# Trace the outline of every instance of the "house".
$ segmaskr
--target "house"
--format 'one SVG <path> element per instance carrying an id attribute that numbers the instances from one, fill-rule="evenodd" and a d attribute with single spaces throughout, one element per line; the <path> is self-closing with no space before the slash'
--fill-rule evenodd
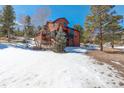
<path id="1" fill-rule="evenodd" d="M 67 19 L 65 18 L 59 18 L 54 21 L 51 21 L 47 22 L 43 29 L 44 30 L 40 32 L 42 32 L 42 34 L 40 33 L 35 37 L 38 39 L 42 39 L 44 42 L 44 40 L 48 40 L 50 38 L 46 36 L 50 33 L 51 34 L 55 34 L 55 35 L 52 35 L 51 38 L 51 39 L 55 37 L 56 34 L 56 30 L 57 32 L 59 30 L 60 26 L 62 27 L 64 32 L 65 32 L 67 40 L 66 45 L 67 46 L 80 46 L 80 31 L 77 30 L 73 28 L 69 27 L 68 26 L 69 23 Z M 45 30 L 47 31 L 44 31 Z"/>

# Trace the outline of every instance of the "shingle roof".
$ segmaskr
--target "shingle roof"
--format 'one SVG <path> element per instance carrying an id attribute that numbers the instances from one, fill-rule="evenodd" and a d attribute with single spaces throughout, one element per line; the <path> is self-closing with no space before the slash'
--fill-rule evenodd
<path id="1" fill-rule="evenodd" d="M 66 23 L 69 23 L 67 19 L 63 17 L 64 18 L 59 18 L 52 22 L 55 22 L 61 19 L 65 19 L 64 20 L 68 22 Z"/>

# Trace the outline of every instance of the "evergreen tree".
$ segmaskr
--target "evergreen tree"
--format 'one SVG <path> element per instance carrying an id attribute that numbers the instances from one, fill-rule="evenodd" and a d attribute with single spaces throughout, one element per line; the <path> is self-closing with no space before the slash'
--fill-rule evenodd
<path id="1" fill-rule="evenodd" d="M 22 32 L 20 28 L 16 28 L 18 29 L 14 30 L 14 35 L 17 36 L 23 36 L 24 32 L 23 34 L 23 30 Z"/>
<path id="2" fill-rule="evenodd" d="M 80 42 L 83 42 L 83 38 L 84 40 L 83 36 L 84 30 L 82 26 L 78 24 L 76 24 L 75 26 L 74 24 L 74 29 L 78 30 L 79 32 L 80 30 Z"/>
<path id="3" fill-rule="evenodd" d="M 10 5 L 5 5 L 3 9 L 2 22 L 2 30 L 3 30 L 6 35 L 7 33 L 8 39 L 8 43 L 10 40 L 10 35 L 13 31 L 15 23 L 14 20 L 15 22 L 15 15 L 14 8 Z"/>
<path id="4" fill-rule="evenodd" d="M 63 52 L 65 47 L 66 47 L 66 35 L 63 31 L 62 27 L 60 25 L 59 31 L 57 31 L 57 34 L 55 40 L 56 38 L 56 41 L 54 45 L 54 51 L 57 52 Z"/>
<path id="5" fill-rule="evenodd" d="M 41 26 L 39 26 L 41 25 L 37 26 L 38 31 L 42 30 L 41 29 Z"/>
<path id="6" fill-rule="evenodd" d="M 1 29 L 2 27 L 2 11 L 0 11 L 0 32 L 3 30 Z"/>
<path id="7" fill-rule="evenodd" d="M 29 34 L 28 32 L 29 37 L 34 37 L 35 33 L 34 31 L 35 29 L 34 25 L 31 25 L 29 28 Z"/>
<path id="8" fill-rule="evenodd" d="M 91 43 L 93 40 L 92 41 L 93 37 L 94 32 L 95 33 L 94 29 L 93 16 L 88 16 L 87 15 L 86 20 L 84 24 L 84 31 L 85 29 L 83 36 L 83 42 L 86 43 Z"/>
<path id="9" fill-rule="evenodd" d="M 120 22 L 123 18 L 124 17 L 120 15 L 113 15 L 113 13 L 110 15 L 109 16 L 109 21 L 107 25 L 106 23 L 105 30 L 107 30 L 109 36 L 107 37 L 110 37 L 111 47 L 114 48 L 114 42 L 117 38 L 117 32 L 122 30 L 122 25 L 121 27 Z M 114 13 L 115 14 L 115 11 Z"/>
<path id="10" fill-rule="evenodd" d="M 88 19 L 88 22 L 89 20 L 92 26 L 91 29 L 92 27 L 94 32 L 95 31 L 97 30 L 99 34 L 100 48 L 101 51 L 103 51 L 103 35 L 105 28 L 106 23 L 108 23 L 108 16 L 110 13 L 110 11 L 115 7 L 112 5 L 95 5 L 91 6 L 91 14 Z"/>
<path id="11" fill-rule="evenodd" d="M 25 41 L 26 43 L 29 37 L 30 31 L 31 30 L 32 30 L 31 22 L 31 18 L 28 14 L 26 17 L 25 15 L 24 22 L 24 35 Z"/>

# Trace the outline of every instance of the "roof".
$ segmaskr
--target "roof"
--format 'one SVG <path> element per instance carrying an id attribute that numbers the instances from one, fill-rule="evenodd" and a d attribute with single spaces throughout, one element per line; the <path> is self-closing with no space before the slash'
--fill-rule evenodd
<path id="1" fill-rule="evenodd" d="M 68 20 L 67 19 L 63 17 L 64 18 L 57 18 L 56 20 L 52 21 L 47 21 L 46 24 L 50 23 L 54 23 L 59 20 L 62 19 L 63 19 L 69 24 Z"/>
<path id="2" fill-rule="evenodd" d="M 79 31 L 75 29 L 70 27 L 65 27 L 68 28 L 72 30 L 80 32 L 81 31 Z"/>
<path id="3" fill-rule="evenodd" d="M 47 21 L 46 24 L 50 23 L 54 23 L 51 21 Z"/>
<path id="4" fill-rule="evenodd" d="M 69 24 L 68 20 L 67 19 L 63 17 L 64 18 L 59 18 L 52 22 L 55 22 L 61 19 L 63 19 Z"/>
<path id="5" fill-rule="evenodd" d="M 69 23 L 67 19 L 63 17 L 64 18 L 58 18 L 52 22 L 53 21 L 47 21 L 47 25 L 49 23 L 54 23 L 59 20 L 62 19 L 63 19 L 68 23 Z M 68 29 L 72 29 L 72 30 L 80 32 L 80 31 L 77 30 L 73 28 L 67 26 L 66 28 Z"/>

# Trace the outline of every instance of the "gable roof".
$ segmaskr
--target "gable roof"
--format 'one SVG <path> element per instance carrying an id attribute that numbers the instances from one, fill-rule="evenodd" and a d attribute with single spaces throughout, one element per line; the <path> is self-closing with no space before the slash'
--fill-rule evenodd
<path id="1" fill-rule="evenodd" d="M 55 22 L 61 19 L 63 19 L 69 24 L 68 20 L 67 19 L 63 17 L 64 18 L 59 18 L 52 22 Z"/>

